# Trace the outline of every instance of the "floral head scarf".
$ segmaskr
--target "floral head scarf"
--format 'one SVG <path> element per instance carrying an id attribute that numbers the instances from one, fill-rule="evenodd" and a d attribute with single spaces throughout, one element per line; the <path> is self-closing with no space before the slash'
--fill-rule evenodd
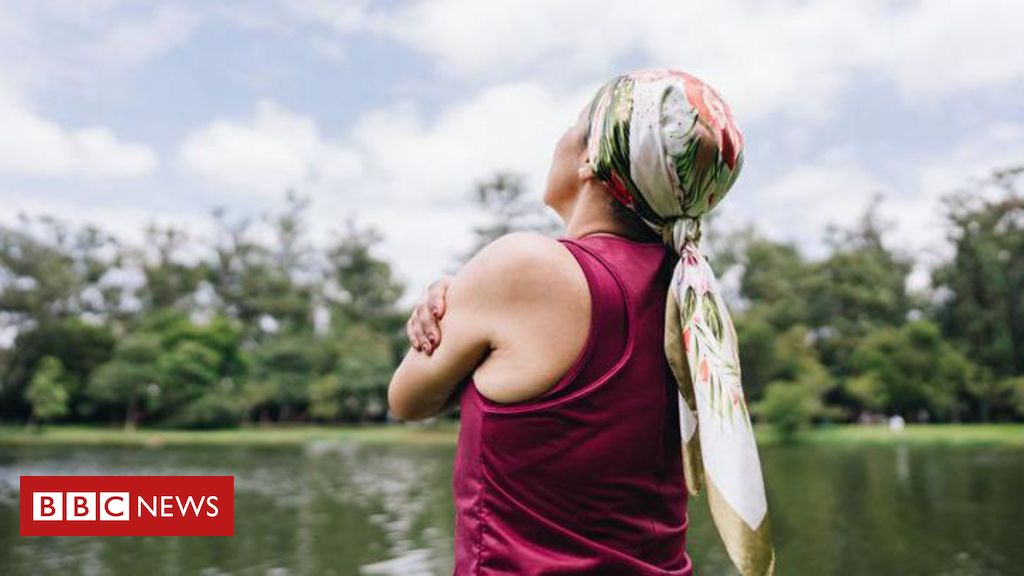
<path id="1" fill-rule="evenodd" d="M 717 206 L 735 181 L 743 164 L 743 137 L 733 120 L 730 108 L 710 86 L 685 72 L 649 69 L 618 76 L 601 87 L 590 106 L 588 154 L 595 176 L 608 184 L 613 195 L 636 214 L 681 256 L 674 270 L 666 306 L 665 351 L 680 390 L 679 405 L 686 485 L 693 496 L 707 485 L 710 511 L 733 562 L 744 576 L 774 573 L 774 557 L 760 460 L 742 388 L 736 332 L 714 274 L 699 245 L 701 216 Z"/>

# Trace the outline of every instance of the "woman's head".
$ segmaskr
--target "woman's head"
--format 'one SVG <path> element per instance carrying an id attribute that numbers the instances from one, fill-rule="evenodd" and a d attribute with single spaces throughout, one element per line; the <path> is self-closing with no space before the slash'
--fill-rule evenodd
<path id="1" fill-rule="evenodd" d="M 656 241 L 660 237 L 649 228 L 633 210 L 625 206 L 610 193 L 605 183 L 596 178 L 588 161 L 589 136 L 591 128 L 591 113 L 593 100 L 580 111 L 573 123 L 569 125 L 556 145 L 554 156 L 549 173 L 544 199 L 545 203 L 553 208 L 567 222 L 584 188 L 591 184 L 600 199 L 600 203 L 606 214 L 608 214 L 634 237 Z"/>
<path id="2" fill-rule="evenodd" d="M 621 75 L 604 84 L 564 134 L 557 145 L 545 194 L 545 202 L 561 214 L 567 214 L 586 183 L 596 180 L 604 191 L 646 228 L 677 248 L 687 239 L 699 238 L 699 218 L 717 205 L 735 182 L 743 163 L 743 136 L 733 121 L 730 108 L 709 85 L 683 71 L 645 69 Z"/>
<path id="3" fill-rule="evenodd" d="M 561 215 L 569 213 L 569 209 L 577 198 L 581 187 L 586 180 L 585 175 L 580 171 L 586 166 L 589 129 L 589 115 L 590 107 L 588 104 L 577 116 L 574 122 L 569 125 L 557 143 L 549 172 L 544 198 L 545 203 L 553 208 Z"/>

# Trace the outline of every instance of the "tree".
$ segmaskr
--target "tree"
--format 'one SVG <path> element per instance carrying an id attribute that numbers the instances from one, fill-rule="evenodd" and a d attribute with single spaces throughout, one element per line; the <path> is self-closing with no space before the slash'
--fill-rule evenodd
<path id="1" fill-rule="evenodd" d="M 723 270 L 734 264 L 740 266 L 742 270 L 739 281 L 739 294 L 745 307 L 771 330 L 781 332 L 797 324 L 812 325 L 807 300 L 814 279 L 815 269 L 793 244 L 772 241 L 762 237 L 752 229 L 748 228 L 732 234 L 723 239 L 723 246 L 713 259 L 716 265 L 723 266 Z"/>
<path id="2" fill-rule="evenodd" d="M 338 337 L 338 358 L 333 370 L 316 381 L 310 389 L 310 411 L 313 416 L 325 420 L 362 420 L 366 418 L 378 419 L 386 415 L 387 397 L 387 388 L 394 365 L 392 350 L 387 338 L 366 325 L 351 325 Z"/>
<path id="3" fill-rule="evenodd" d="M 855 352 L 852 359 L 855 375 L 849 386 L 849 393 L 865 407 L 903 415 L 907 419 L 911 419 L 921 410 L 927 410 L 942 419 L 959 421 L 962 399 L 977 371 L 967 358 L 942 338 L 939 328 L 929 320 L 918 320 L 901 326 L 879 329 L 867 336 Z"/>
<path id="4" fill-rule="evenodd" d="M 332 361 L 333 352 L 325 341 L 308 334 L 300 335 L 285 335 L 270 338 L 253 351 L 253 372 L 244 389 L 249 414 L 259 412 L 262 421 L 269 419 L 274 412 L 280 421 L 287 421 L 301 417 L 309 403 L 309 385 L 325 372 Z"/>
<path id="5" fill-rule="evenodd" d="M 120 342 L 112 358 L 96 370 L 89 382 L 86 396 L 96 416 L 122 418 L 127 428 L 134 428 L 144 416 L 149 420 L 178 427 L 203 427 L 235 425 L 241 420 L 244 405 L 239 382 L 243 381 L 248 370 L 248 360 L 241 347 L 242 331 L 235 321 L 219 316 L 196 322 L 177 310 L 170 309 L 152 313 L 140 321 L 135 329 Z"/>
<path id="6" fill-rule="evenodd" d="M 776 428 L 784 442 L 790 442 L 794 440 L 799 430 L 807 426 L 811 421 L 813 415 L 822 409 L 819 395 L 808 384 L 785 381 L 774 381 L 767 386 L 765 395 L 762 401 L 754 405 L 754 412 L 763 417 Z"/>
<path id="7" fill-rule="evenodd" d="M 958 344 L 971 360 L 989 370 L 994 381 L 1024 374 L 1024 199 L 1016 186 L 1024 167 L 996 171 L 990 176 L 942 198 L 948 227 L 948 238 L 954 249 L 953 260 L 933 270 L 932 281 L 938 301 L 935 316 L 943 334 Z M 991 198 L 993 189 L 998 196 Z"/>
<path id="8" fill-rule="evenodd" d="M 309 199 L 290 192 L 286 195 L 286 207 L 282 212 L 262 216 L 274 235 L 270 244 L 254 241 L 249 218 L 229 221 L 223 209 L 213 211 L 217 237 L 213 246 L 214 258 L 207 266 L 207 280 L 215 296 L 215 313 L 240 320 L 248 340 L 259 340 L 272 337 L 279 332 L 298 333 L 311 330 L 314 306 L 317 296 L 315 286 L 321 277 L 313 252 L 306 238 L 306 216 L 309 206 Z"/>
<path id="9" fill-rule="evenodd" d="M 59 360 L 64 370 L 71 408 L 77 407 L 82 399 L 83 389 L 93 370 L 110 358 L 115 346 L 115 336 L 109 327 L 92 325 L 77 318 L 60 319 L 50 319 L 31 328 L 23 328 L 17 335 L 3 367 L 0 382 L 0 416 L 22 418 L 26 416 L 28 408 L 24 401 L 24 392 L 44 357 L 51 356 Z"/>
<path id="10" fill-rule="evenodd" d="M 5 326 L 19 330 L 87 315 L 101 321 L 106 319 L 113 313 L 120 301 L 121 287 L 107 281 L 106 274 L 120 263 L 120 246 L 112 237 L 91 226 L 73 230 L 62 222 L 52 217 L 31 218 L 21 215 L 17 228 L 0 224 L 0 309 L 3 313 L 0 318 Z"/>
<path id="11" fill-rule="evenodd" d="M 835 388 L 835 381 L 825 366 L 819 361 L 814 342 L 814 334 L 804 325 L 798 324 L 780 332 L 773 331 L 766 323 L 760 322 L 749 313 L 744 315 L 742 321 L 737 323 L 737 329 L 744 332 L 740 338 L 742 366 L 745 392 L 754 400 L 759 398 L 770 382 L 781 381 L 804 384 L 820 398 Z M 748 365 L 752 367 L 751 374 L 747 372 Z"/>
<path id="12" fill-rule="evenodd" d="M 474 227 L 475 242 L 471 249 L 458 258 L 460 264 L 464 264 L 481 249 L 498 238 L 514 231 L 532 230 L 551 235 L 555 234 L 561 228 L 561 224 L 539 201 L 527 199 L 524 184 L 524 177 L 520 174 L 501 171 L 489 178 L 476 183 L 473 200 L 487 214 L 487 223 Z"/>
<path id="13" fill-rule="evenodd" d="M 1017 377 L 1009 379 L 1008 388 L 1010 388 L 1012 401 L 1014 408 L 1018 417 L 1024 418 L 1024 377 Z"/>
<path id="14" fill-rule="evenodd" d="M 81 386 L 94 366 L 106 360 L 113 346 L 113 337 L 106 324 L 121 313 L 122 287 L 108 278 L 108 273 L 119 265 L 121 247 L 111 236 L 90 225 L 75 229 L 52 217 L 31 218 L 22 215 L 15 225 L 0 225 L 0 329 L 13 338 L 13 346 L 3 354 L 4 362 L 0 369 L 0 417 L 21 418 L 28 416 L 29 408 L 25 401 L 25 392 L 42 358 L 49 355 L 61 361 L 67 373 L 66 386 L 71 408 L 77 403 Z"/>
<path id="15" fill-rule="evenodd" d="M 342 335 L 351 325 L 364 324 L 388 338 L 393 358 L 402 354 L 407 344 L 404 329 L 407 311 L 398 309 L 398 302 L 405 290 L 404 283 L 395 278 L 394 271 L 390 263 L 374 254 L 374 250 L 383 237 L 374 227 L 358 227 L 354 219 L 349 217 L 342 235 L 327 248 L 327 280 L 324 287 L 323 300 L 330 315 L 332 332 Z"/>
<path id="16" fill-rule="evenodd" d="M 345 232 L 327 249 L 328 291 L 326 299 L 332 311 L 335 323 L 343 326 L 348 321 L 367 321 L 380 327 L 394 319 L 396 305 L 404 290 L 404 285 L 395 279 L 391 264 L 373 254 L 374 249 L 383 238 L 378 230 L 373 227 L 360 228 L 352 217 L 346 220 Z"/>
<path id="17" fill-rule="evenodd" d="M 159 363 L 162 352 L 162 345 L 158 335 L 144 332 L 129 335 L 119 343 L 112 359 L 94 372 L 88 384 L 87 395 L 96 408 L 105 409 L 113 407 L 116 414 L 122 418 L 126 429 L 136 429 L 143 408 L 153 411 L 158 409 L 160 383 Z"/>
<path id="18" fill-rule="evenodd" d="M 58 359 L 51 356 L 45 356 L 42 360 L 26 391 L 26 398 L 32 408 L 32 418 L 41 423 L 63 417 L 68 413 L 68 407 L 69 395 L 67 389 L 67 379 L 62 364 Z"/>
<path id="19" fill-rule="evenodd" d="M 848 231 L 830 227 L 828 242 L 831 247 L 831 254 L 816 266 L 805 293 L 810 325 L 816 328 L 819 357 L 841 381 L 851 374 L 850 358 L 863 338 L 876 328 L 898 326 L 905 322 L 912 309 L 923 306 L 906 288 L 907 279 L 914 265 L 910 255 L 889 249 L 884 242 L 884 234 L 892 223 L 883 223 L 878 214 L 881 197 L 876 195 L 856 227 Z"/>
<path id="20" fill-rule="evenodd" d="M 51 357 L 60 362 L 68 418 L 123 421 L 127 429 L 144 424 L 197 427 L 236 424 L 247 409 L 280 420 L 303 419 L 313 401 L 315 416 L 325 419 L 381 418 L 386 412 L 386 388 L 397 354 L 404 351 L 405 312 L 397 308 L 404 288 L 388 262 L 374 253 L 382 237 L 374 228 L 357 226 L 353 217 L 334 243 L 316 250 L 306 236 L 309 200 L 289 192 L 285 209 L 264 216 L 259 231 L 247 219 L 230 220 L 221 209 L 214 212 L 216 234 L 211 242 L 183 227 L 150 224 L 139 245 L 122 245 L 95 227 L 72 228 L 53 218 L 25 219 L 15 226 L 0 226 L 0 329 L 13 336 L 10 346 L 0 346 L 0 418 L 26 418 L 32 411 L 27 392 L 31 381 L 49 382 L 43 359 Z M 327 311 L 330 322 L 320 322 Z"/>
<path id="21" fill-rule="evenodd" d="M 991 369 L 987 367 L 979 367 L 974 372 L 974 376 L 967 383 L 966 388 L 975 413 L 982 422 L 988 422 L 993 419 L 998 419 L 1005 414 L 1012 417 L 1014 411 L 1013 400 L 1014 384 L 1018 379 L 1014 377 L 998 377 L 993 374 Z"/>
<path id="22" fill-rule="evenodd" d="M 817 417 L 831 418 L 842 414 L 824 407 L 823 396 L 834 387 L 834 381 L 828 371 L 818 360 L 811 336 L 806 326 L 794 325 L 774 338 L 771 354 L 772 360 L 768 374 L 772 379 L 764 389 L 763 400 L 754 403 L 754 413 L 759 415 L 775 426 L 786 441 L 792 440 L 797 432 Z"/>
<path id="23" fill-rule="evenodd" d="M 141 249 L 134 251 L 134 260 L 146 279 L 139 294 L 144 312 L 171 308 L 190 309 L 195 305 L 192 300 L 205 272 L 200 262 L 189 262 L 185 254 L 191 239 L 187 232 L 175 226 L 162 226 L 151 224 L 145 229 L 145 240 Z"/>
<path id="24" fill-rule="evenodd" d="M 241 349 L 242 329 L 236 321 L 220 316 L 199 323 L 177 313 L 153 317 L 145 326 L 158 334 L 164 351 L 158 360 L 160 416 L 166 424 L 182 427 L 209 427 L 235 425 L 240 421 L 244 407 L 239 382 L 248 372 L 248 360 Z"/>

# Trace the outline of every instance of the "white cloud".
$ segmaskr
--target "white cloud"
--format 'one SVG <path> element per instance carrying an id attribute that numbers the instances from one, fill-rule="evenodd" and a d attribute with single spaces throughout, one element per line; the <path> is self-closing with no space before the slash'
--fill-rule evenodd
<path id="1" fill-rule="evenodd" d="M 944 238 L 945 228 L 940 200 L 946 194 L 967 187 L 985 195 L 993 191 L 979 189 L 971 182 L 989 177 L 993 170 L 1022 165 L 1024 161 L 1024 124 L 1000 123 L 982 129 L 966 138 L 948 153 L 938 157 L 917 157 L 910 161 L 904 179 L 912 192 L 895 197 L 891 207 L 892 213 L 899 218 L 901 225 L 895 236 L 902 244 L 915 247 L 922 255 L 936 261 L 950 255 Z"/>
<path id="2" fill-rule="evenodd" d="M 151 149 L 142 144 L 122 141 L 107 127 L 91 127 L 69 130 L 8 98 L 0 98 L 0 122 L 5 134 L 0 140 L 0 173 L 35 176 L 71 176 L 82 175 L 101 178 L 132 177 L 150 173 L 157 167 L 157 156 Z"/>
<path id="3" fill-rule="evenodd" d="M 583 106 L 587 93 L 557 94 L 535 84 L 498 85 L 453 104 L 430 123 L 422 119 L 423 114 L 413 102 L 402 102 L 366 113 L 345 137 L 327 138 L 313 119 L 269 101 L 260 102 L 246 119 L 220 120 L 190 133 L 179 148 L 180 163 L 190 172 L 210 182 L 241 192 L 277 198 L 289 187 L 313 196 L 315 207 L 312 225 L 320 238 L 329 230 L 338 228 L 345 214 L 356 213 L 361 221 L 376 225 L 387 235 L 381 253 L 399 264 L 413 294 L 434 278 L 453 255 L 470 247 L 473 219 L 480 216 L 470 197 L 475 183 L 501 169 L 524 173 L 527 190 L 537 195 L 530 200 L 538 203 L 556 140 Z"/>
<path id="4" fill-rule="evenodd" d="M 636 44 L 637 35 L 627 28 L 634 7 L 632 3 L 606 3 L 598 8 L 593 2 L 574 0 L 556 2 L 541 0 L 476 2 L 471 0 L 442 0 L 438 2 L 413 2 L 392 13 L 380 14 L 378 18 L 366 20 L 368 25 L 437 59 L 440 73 L 454 72 L 469 76 L 502 77 L 509 72 L 520 72 L 538 65 L 548 68 L 555 65 L 570 74 L 578 66 L 587 72 L 604 69 L 608 63 Z"/>
<path id="5" fill-rule="evenodd" d="M 85 60 L 104 64 L 112 69 L 125 69 L 137 67 L 179 45 L 186 41 L 198 26 L 199 20 L 198 16 L 179 6 L 166 5 L 155 8 L 152 13 L 139 18 L 119 20 L 112 26 L 102 26 L 96 38 L 86 46 Z"/>
<path id="6" fill-rule="evenodd" d="M 574 119 L 585 102 L 585 93 L 557 94 L 537 84 L 517 83 L 492 87 L 451 104 L 431 125 L 425 125 L 411 102 L 366 114 L 354 130 L 353 142 L 367 153 L 370 180 L 389 198 L 405 202 L 462 202 L 471 189 L 471 183 L 500 169 L 516 170 L 527 175 L 529 189 L 538 190 L 542 187 L 555 143 L 562 132 Z"/>
<path id="7" fill-rule="evenodd" d="M 0 223 L 15 224 L 21 215 L 32 217 L 51 216 L 73 227 L 98 226 L 105 232 L 114 236 L 123 242 L 136 246 L 141 245 L 144 239 L 146 226 L 151 223 L 161 226 L 172 226 L 190 233 L 212 238 L 213 229 L 212 222 L 207 218 L 197 218 L 195 214 L 186 211 L 176 212 L 167 211 L 155 212 L 144 207 L 125 204 L 118 206 L 84 204 L 73 199 L 64 200 L 36 195 L 14 189 L 0 194 L 0 201 L 14 208 L 0 213 Z"/>
<path id="8" fill-rule="evenodd" d="M 729 203 L 722 213 L 724 221 L 734 225 L 738 222 L 750 222 L 767 235 L 778 240 L 791 241 L 805 248 L 812 257 L 823 254 L 823 232 L 829 223 L 848 229 L 860 218 L 874 193 L 879 192 L 888 195 L 888 190 L 871 171 L 860 165 L 849 149 L 831 149 L 786 172 L 764 185 L 756 188 L 738 184 L 725 201 Z"/>
<path id="9" fill-rule="evenodd" d="M 168 5 L 154 5 L 139 15 L 128 15 L 119 10 L 119 2 L 112 0 L 94 0 L 89 2 L 38 2 L 0 5 L 0 123 L 4 128 L 4 136 L 0 141 L 0 173 L 22 176 L 83 176 L 99 178 L 136 177 L 152 173 L 158 166 L 157 154 L 146 144 L 126 141 L 100 122 L 87 122 L 85 127 L 71 128 L 39 111 L 35 104 L 34 94 L 59 85 L 64 92 L 73 87 L 89 87 L 108 78 L 109 74 L 133 69 L 186 40 L 198 22 L 188 10 Z"/>
<path id="10" fill-rule="evenodd" d="M 362 161 L 359 154 L 343 146 L 325 139 L 312 119 L 289 111 L 268 100 L 258 104 L 250 117 L 242 121 L 222 119 L 189 134 L 180 147 L 179 158 L 186 169 L 217 184 L 228 186 L 239 191 L 277 197 L 290 187 L 302 190 L 327 188 L 344 182 L 358 172 Z"/>
<path id="11" fill-rule="evenodd" d="M 423 287 L 454 254 L 468 245 L 474 211 L 467 201 L 474 182 L 502 168 L 523 172 L 537 203 L 557 137 L 601 81 L 627 65 L 668 66 L 690 70 L 720 88 L 743 125 L 757 124 L 747 171 L 722 213 L 728 219 L 744 218 L 813 247 L 827 221 L 850 225 L 877 189 L 888 193 L 882 210 L 897 212 L 905 238 L 926 243 L 939 229 L 931 215 L 939 193 L 998 160 L 1021 158 L 1024 139 L 1017 121 L 986 127 L 1001 110 L 978 113 L 978 101 L 968 103 L 981 123 L 973 139 L 932 157 L 915 155 L 913 138 L 884 165 L 859 161 L 869 153 L 856 130 L 822 133 L 822 125 L 839 111 L 856 114 L 861 101 L 896 114 L 930 111 L 980 90 L 990 96 L 1024 79 L 1024 59 L 1015 55 L 1024 3 L 983 0 L 971 3 L 871 0 L 673 3 L 648 0 L 598 4 L 582 0 L 437 0 L 397 4 L 287 0 L 233 6 L 151 4 L 128 11 L 116 0 L 86 2 L 0 3 L 0 77 L 19 98 L 0 99 L 0 120 L 12 138 L 0 139 L 0 172 L 24 175 L 146 175 L 157 167 L 157 155 L 144 144 L 128 142 L 107 128 L 67 128 L 26 103 L 49 91 L 85 88 L 145 66 L 170 66 L 174 73 L 189 73 L 188 64 L 158 58 L 186 42 L 200 26 L 219 27 L 216 32 L 277 35 L 370 74 L 379 62 L 353 63 L 351 33 L 388 38 L 431 58 L 435 68 L 397 81 L 429 84 L 440 109 L 427 111 L 419 97 L 358 112 L 358 119 L 346 133 L 327 134 L 317 122 L 318 109 L 291 110 L 266 99 L 245 115 L 215 118 L 187 133 L 174 153 L 186 179 L 173 185 L 211 191 L 210 184 L 236 192 L 233 203 L 256 195 L 263 201 L 278 199 L 287 187 L 314 195 L 314 226 L 321 234 L 352 211 L 383 228 L 388 240 L 382 250 L 410 280 L 413 292 Z M 243 97 L 255 100 L 276 91 L 276 80 Z M 803 154 L 819 146 L 823 135 L 831 150 Z M 372 56 L 384 59 L 401 55 L 375 49 Z M 775 169 L 780 174 L 763 186 L 756 185 Z M 130 227 L 129 218 L 110 222 Z M 882 90 L 876 100 L 865 90 Z"/>
<path id="12" fill-rule="evenodd" d="M 910 9 L 899 11 L 887 33 L 887 40 L 895 48 L 880 57 L 879 62 L 908 101 L 930 100 L 955 94 L 960 91 L 986 88 L 1024 79 L 1024 58 L 1020 57 L 1021 23 L 1024 19 L 1024 3 L 1003 0 L 982 0 L 970 2 L 919 2 Z"/>
<path id="13" fill-rule="evenodd" d="M 721 219 L 728 229 L 750 221 L 771 239 L 794 241 L 812 258 L 824 255 L 823 233 L 827 224 L 833 223 L 843 228 L 853 227 L 864 213 L 874 193 L 883 193 L 879 216 L 895 225 L 887 234 L 889 245 L 914 256 L 917 266 L 909 280 L 910 287 L 919 289 L 927 286 L 930 268 L 952 256 L 946 238 L 947 226 L 944 220 L 940 198 L 957 189 L 971 185 L 971 181 L 989 176 L 993 170 L 1021 164 L 1024 160 L 1024 124 L 1003 123 L 981 129 L 945 154 L 934 156 L 907 154 L 885 178 L 858 159 L 850 148 L 828 150 L 755 189 L 740 183 L 729 197 Z"/>
<path id="14" fill-rule="evenodd" d="M 365 0 L 279 0 L 279 4 L 286 12 L 300 19 L 323 23 L 338 32 L 346 33 L 366 25 L 368 17 L 367 9 L 370 3 Z"/>
<path id="15" fill-rule="evenodd" d="M 1016 56 L 1020 21 L 1024 20 L 1024 3 L 984 0 L 969 3 L 913 2 L 897 3 L 887 0 L 840 0 L 826 3 L 791 0 L 767 3 L 744 0 L 699 3 L 640 0 L 596 6 L 591 1 L 434 0 L 414 3 L 394 13 L 364 19 L 366 25 L 435 58 L 439 73 L 454 73 L 470 79 L 542 76 L 548 80 L 594 78 L 624 59 L 689 70 L 718 87 L 743 119 L 756 120 L 775 113 L 814 125 L 836 111 L 843 89 L 865 75 L 891 83 L 909 102 L 936 99 L 961 90 L 989 87 L 1024 79 L 1024 60 Z"/>
<path id="16" fill-rule="evenodd" d="M 198 12 L 176 5 L 155 3 L 147 4 L 142 13 L 124 10 L 121 2 L 114 0 L 94 0 L 87 2 L 43 1 L 0 6 L 0 74 L 6 84 L 17 89 L 23 95 L 57 85 L 66 90 L 71 86 L 90 88 L 108 79 L 111 75 L 135 69 L 185 42 L 202 21 Z"/>
<path id="17" fill-rule="evenodd" d="M 470 199 L 474 184 L 501 169 L 523 173 L 529 200 L 539 205 L 555 142 L 584 104 L 583 94 L 555 94 L 535 84 L 512 84 L 493 87 L 454 104 L 429 125 L 423 122 L 409 103 L 368 114 L 353 132 L 353 142 L 367 156 L 367 172 L 353 187 L 361 190 L 360 215 L 388 233 L 381 253 L 397 264 L 409 283 L 407 299 L 415 297 L 453 261 L 453 257 L 469 248 L 473 239 L 471 229 L 482 215 Z"/>

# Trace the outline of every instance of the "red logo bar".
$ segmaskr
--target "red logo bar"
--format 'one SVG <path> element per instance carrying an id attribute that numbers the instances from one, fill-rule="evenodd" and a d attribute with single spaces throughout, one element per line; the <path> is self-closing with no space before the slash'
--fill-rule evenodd
<path id="1" fill-rule="evenodd" d="M 20 532 L 22 536 L 232 536 L 234 532 L 234 476 L 20 476 Z"/>

